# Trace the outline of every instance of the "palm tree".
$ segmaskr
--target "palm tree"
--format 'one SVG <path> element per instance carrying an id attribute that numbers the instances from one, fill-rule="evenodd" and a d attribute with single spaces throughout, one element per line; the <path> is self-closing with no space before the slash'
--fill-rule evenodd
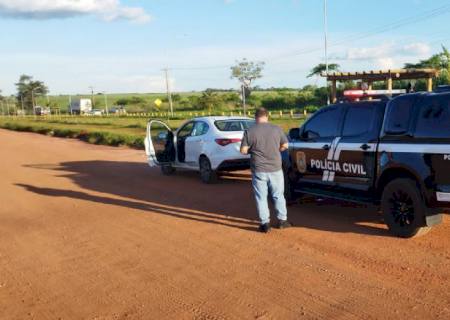
<path id="1" fill-rule="evenodd" d="M 316 66 L 311 70 L 309 75 L 307 77 L 309 78 L 315 76 L 319 76 L 324 72 L 326 72 L 327 68 L 326 69 L 326 64 L 321 63 Z M 328 65 L 328 69 L 329 73 L 331 71 L 335 72 L 339 71 L 341 65 L 333 63 Z"/>
<path id="2" fill-rule="evenodd" d="M 450 53 L 448 49 L 444 46 L 442 46 L 442 52 L 435 54 L 428 59 L 422 60 L 417 63 L 409 63 L 405 64 L 405 69 L 416 69 L 431 68 L 435 69 L 439 71 L 440 75 L 441 82 L 450 84 Z"/>

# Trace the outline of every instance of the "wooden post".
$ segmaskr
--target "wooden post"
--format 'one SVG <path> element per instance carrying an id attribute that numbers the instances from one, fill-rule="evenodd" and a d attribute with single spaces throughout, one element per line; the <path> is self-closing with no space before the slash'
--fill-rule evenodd
<path id="1" fill-rule="evenodd" d="M 433 90 L 433 79 L 434 78 L 431 77 L 427 78 L 427 90 L 428 92 L 432 92 Z"/>
<path id="2" fill-rule="evenodd" d="M 391 75 L 387 80 L 387 90 L 392 91 L 393 87 L 393 81 Z"/>
<path id="3" fill-rule="evenodd" d="M 337 99 L 337 81 L 335 80 L 332 81 L 331 96 L 331 103 L 336 103 Z"/>

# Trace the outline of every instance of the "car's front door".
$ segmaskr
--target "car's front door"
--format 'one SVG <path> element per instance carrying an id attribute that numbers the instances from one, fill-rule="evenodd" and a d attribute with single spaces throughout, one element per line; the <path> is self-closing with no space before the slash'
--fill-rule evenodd
<path id="1" fill-rule="evenodd" d="M 291 143 L 291 149 L 293 152 L 291 156 L 295 162 L 299 175 L 300 173 L 299 185 L 306 187 L 316 187 L 319 185 L 333 185 L 329 178 L 331 173 L 329 162 L 333 156 L 333 150 L 335 150 L 336 138 L 341 123 L 342 113 L 341 107 L 336 105 L 324 109 L 318 112 L 309 120 L 305 124 L 301 129 L 300 140 L 295 142 Z"/>
<path id="2" fill-rule="evenodd" d="M 206 122 L 202 121 L 196 121 L 193 129 L 190 136 L 186 138 L 185 143 L 185 155 L 186 153 L 185 162 L 187 163 L 191 163 L 194 165 L 198 164 L 199 158 L 201 154 L 204 147 L 205 142 L 205 136 L 209 130 L 209 126 Z"/>
<path id="3" fill-rule="evenodd" d="M 193 130 L 194 125 L 194 121 L 190 121 L 182 126 L 177 132 L 176 142 L 177 152 L 177 160 L 181 163 L 185 163 L 186 161 L 186 141 L 188 137 L 190 137 Z"/>
<path id="4" fill-rule="evenodd" d="M 379 134 L 382 125 L 385 103 L 367 102 L 361 102 L 363 103 L 351 104 L 347 107 L 339 142 L 336 147 L 334 155 L 334 159 L 337 163 L 334 178 L 336 185 L 343 189 L 347 188 L 352 190 L 367 191 L 373 186 L 373 180 L 375 176 L 377 143 L 379 139 Z"/>
<path id="5" fill-rule="evenodd" d="M 174 136 L 172 131 L 166 123 L 156 120 L 151 120 L 147 125 L 147 132 L 146 137 L 144 143 L 149 165 L 154 166 L 168 164 L 172 164 L 175 160 L 175 153 Z"/>

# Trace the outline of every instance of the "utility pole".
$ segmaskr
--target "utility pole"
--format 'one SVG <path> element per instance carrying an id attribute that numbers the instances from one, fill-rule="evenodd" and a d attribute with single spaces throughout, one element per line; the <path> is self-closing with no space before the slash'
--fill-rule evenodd
<path id="1" fill-rule="evenodd" d="M 330 102 L 330 99 L 328 91 L 328 75 L 329 71 L 328 54 L 328 4 L 327 0 L 324 0 L 324 34 L 325 50 L 325 54 L 326 74 L 326 78 L 327 98 L 327 103 L 329 106 Z"/>
<path id="2" fill-rule="evenodd" d="M 36 117 L 36 111 L 34 97 L 34 90 L 37 88 L 32 88 L 31 90 L 32 104 L 33 109 L 33 113 Z"/>
<path id="3" fill-rule="evenodd" d="M 166 87 L 168 98 L 170 110 L 170 113 L 173 117 L 173 108 L 172 97 L 169 80 L 169 70 L 170 69 L 166 68 L 162 70 L 165 72 L 166 86 Z"/>
<path id="4" fill-rule="evenodd" d="M 24 101 L 22 93 L 21 95 L 21 102 L 22 112 L 22 116 L 25 116 L 24 105 Z"/>
<path id="5" fill-rule="evenodd" d="M 241 86 L 242 97 L 243 109 L 244 115 L 248 114 L 247 113 L 246 106 L 246 101 L 245 92 L 246 94 L 245 86 L 243 83 Z"/>
<path id="6" fill-rule="evenodd" d="M 108 105 L 107 94 L 106 92 L 107 91 L 103 92 L 105 100 L 105 106 L 106 114 L 109 115 Z"/>
<path id="7" fill-rule="evenodd" d="M 91 98 L 92 108 L 96 107 L 95 106 L 94 99 L 94 87 L 92 86 L 87 87 L 91 90 Z"/>

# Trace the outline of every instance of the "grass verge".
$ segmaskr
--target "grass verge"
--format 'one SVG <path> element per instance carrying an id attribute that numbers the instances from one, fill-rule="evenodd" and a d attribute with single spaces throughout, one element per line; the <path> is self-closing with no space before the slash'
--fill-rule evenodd
<path id="1" fill-rule="evenodd" d="M 146 127 L 147 119 L 119 118 L 105 118 L 93 119 L 84 117 L 60 118 L 35 118 L 7 117 L 0 117 L 0 128 L 17 131 L 21 131 L 37 133 L 51 136 L 78 139 L 93 144 L 115 146 L 127 146 L 135 149 L 144 150 L 144 139 L 146 132 Z M 302 120 L 296 119 L 273 119 L 273 123 L 280 126 L 286 133 L 290 128 L 297 127 L 301 124 Z M 171 120 L 167 123 L 174 130 L 182 124 L 185 120 Z"/>

